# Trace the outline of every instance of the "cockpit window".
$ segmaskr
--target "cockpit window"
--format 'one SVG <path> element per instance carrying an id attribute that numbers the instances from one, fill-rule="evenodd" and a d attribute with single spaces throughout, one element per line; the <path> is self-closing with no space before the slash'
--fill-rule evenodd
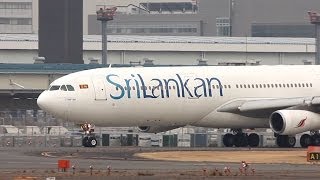
<path id="1" fill-rule="evenodd" d="M 60 86 L 56 85 L 52 85 L 54 86 L 51 86 L 49 90 L 52 91 L 59 90 Z"/>
<path id="2" fill-rule="evenodd" d="M 75 91 L 74 87 L 70 85 L 66 85 L 69 92 L 70 91 Z"/>
<path id="3" fill-rule="evenodd" d="M 65 85 L 62 85 L 60 89 L 63 91 L 67 91 L 67 89 Z"/>

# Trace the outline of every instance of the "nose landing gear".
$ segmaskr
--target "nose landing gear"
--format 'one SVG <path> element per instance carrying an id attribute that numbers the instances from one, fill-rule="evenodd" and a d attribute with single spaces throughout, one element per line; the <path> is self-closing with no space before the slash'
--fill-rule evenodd
<path id="1" fill-rule="evenodd" d="M 96 147 L 97 145 L 97 140 L 93 132 L 94 132 L 94 127 L 96 127 L 92 124 L 86 123 L 81 125 L 81 129 L 84 131 L 85 135 L 85 136 L 82 141 L 82 145 L 85 147 Z"/>

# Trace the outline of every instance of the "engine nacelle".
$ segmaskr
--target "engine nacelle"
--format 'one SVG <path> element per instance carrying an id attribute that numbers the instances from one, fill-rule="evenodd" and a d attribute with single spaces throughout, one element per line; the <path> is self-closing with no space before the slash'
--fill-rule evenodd
<path id="1" fill-rule="evenodd" d="M 140 132 L 149 133 L 158 133 L 167 131 L 181 127 L 182 126 L 139 126 L 138 128 Z"/>
<path id="2" fill-rule="evenodd" d="M 274 132 L 279 134 L 282 135 L 293 135 L 312 130 L 315 130 L 320 129 L 320 114 L 315 113 L 310 111 L 300 110 L 278 110 L 271 114 L 270 121 L 269 120 L 270 126 Z"/>

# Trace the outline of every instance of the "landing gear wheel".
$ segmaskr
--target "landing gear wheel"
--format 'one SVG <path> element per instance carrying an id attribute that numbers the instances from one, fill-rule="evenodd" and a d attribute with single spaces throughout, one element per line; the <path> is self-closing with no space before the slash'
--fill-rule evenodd
<path id="1" fill-rule="evenodd" d="M 290 137 L 287 135 L 278 135 L 276 139 L 276 144 L 280 147 L 294 147 L 294 146 L 296 142 L 296 138 L 294 137 Z"/>
<path id="2" fill-rule="evenodd" d="M 251 133 L 248 137 L 248 143 L 250 147 L 258 147 L 259 145 L 260 140 L 259 135 L 258 135 L 255 133 Z"/>
<path id="3" fill-rule="evenodd" d="M 96 147 L 97 143 L 97 141 L 95 137 L 89 137 L 88 141 L 89 147 Z"/>
<path id="4" fill-rule="evenodd" d="M 89 140 L 89 137 L 84 137 L 82 140 L 82 145 L 85 147 L 89 147 L 89 142 L 88 144 Z"/>
<path id="5" fill-rule="evenodd" d="M 244 147 L 248 146 L 248 143 L 247 134 L 243 133 L 238 133 L 240 134 L 236 134 L 235 137 L 234 143 L 236 147 Z"/>
<path id="6" fill-rule="evenodd" d="M 85 147 L 96 147 L 97 145 L 97 141 L 93 134 L 95 126 L 94 124 L 85 123 L 80 126 L 81 128 L 84 132 L 85 136 L 82 141 L 82 145 Z"/>
<path id="7" fill-rule="evenodd" d="M 300 139 L 300 143 L 301 147 L 305 148 L 311 145 L 312 145 L 313 141 L 311 136 L 308 134 L 303 134 Z"/>
<path id="8" fill-rule="evenodd" d="M 234 144 L 235 136 L 232 134 L 228 133 L 224 135 L 223 138 L 223 143 L 225 147 L 232 147 Z"/>
<path id="9" fill-rule="evenodd" d="M 296 142 L 296 138 L 294 136 L 292 137 L 288 137 L 287 142 L 288 147 L 294 147 Z"/>
<path id="10" fill-rule="evenodd" d="M 281 147 L 285 147 L 285 137 L 282 135 L 278 135 L 276 138 L 276 142 L 277 146 Z"/>
<path id="11" fill-rule="evenodd" d="M 312 136 L 313 143 L 312 144 L 316 146 L 320 146 L 320 135 L 318 134 L 316 134 Z"/>

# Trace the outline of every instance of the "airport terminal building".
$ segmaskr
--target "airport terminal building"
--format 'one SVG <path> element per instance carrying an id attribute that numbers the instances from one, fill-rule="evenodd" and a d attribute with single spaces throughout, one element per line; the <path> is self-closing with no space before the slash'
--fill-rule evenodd
<path id="1" fill-rule="evenodd" d="M 83 33 L 92 35 L 101 33 L 100 23 L 96 19 L 96 11 L 101 7 L 119 6 L 114 21 L 110 22 L 107 30 L 109 34 L 120 35 L 149 35 L 154 36 L 161 35 L 184 36 L 230 36 L 243 37 L 247 36 L 260 37 L 314 37 L 314 28 L 309 23 L 307 11 L 313 10 L 317 10 L 316 7 L 320 7 L 320 1 L 316 0 L 293 1 L 291 0 L 193 0 L 166 0 L 165 2 L 158 0 L 91 0 L 89 1 L 83 1 Z M 39 13 L 39 0 L 2 0 L 0 3 L 0 33 L 9 33 L 38 34 L 39 25 L 39 21 L 38 17 Z"/>
<path id="2" fill-rule="evenodd" d="M 180 36 L 176 37 L 172 36 L 124 36 L 110 35 L 108 39 L 108 63 L 115 64 L 144 64 L 146 60 L 150 63 L 157 65 L 197 65 L 200 63 L 211 65 L 249 64 L 256 63 L 266 65 L 289 64 L 314 64 L 315 54 L 315 39 L 311 38 L 285 38 L 235 37 L 200 37 Z M 2 34 L 0 37 L 0 63 L 12 63 L 27 64 L 34 63 L 34 58 L 38 57 L 38 36 L 26 34 Z M 97 35 L 84 35 L 83 52 L 84 64 L 95 63 L 101 63 L 101 36 Z"/>

